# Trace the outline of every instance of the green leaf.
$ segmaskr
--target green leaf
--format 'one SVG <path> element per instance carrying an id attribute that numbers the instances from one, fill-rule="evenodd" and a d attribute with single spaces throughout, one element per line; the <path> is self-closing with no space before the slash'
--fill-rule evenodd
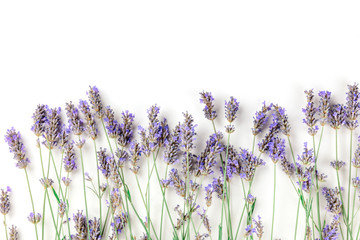
<path id="1" fill-rule="evenodd" d="M 52 191 L 54 195 L 57 200 L 58 204 L 60 203 L 60 200 L 56 192 L 52 186 L 51 189 L 52 187 Z"/>
<path id="2" fill-rule="evenodd" d="M 223 226 L 219 225 L 219 235 L 218 240 L 222 240 L 222 227 Z"/>
<path id="3" fill-rule="evenodd" d="M 126 195 L 130 202 L 131 200 L 132 202 L 130 192 L 127 185 L 124 185 L 124 190 Z"/>

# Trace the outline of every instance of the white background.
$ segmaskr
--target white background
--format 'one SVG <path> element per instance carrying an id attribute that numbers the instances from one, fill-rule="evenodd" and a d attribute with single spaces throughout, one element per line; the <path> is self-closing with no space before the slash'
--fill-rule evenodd
<path id="1" fill-rule="evenodd" d="M 311 140 L 302 121 L 301 109 L 305 103 L 304 90 L 313 88 L 316 93 L 322 89 L 331 91 L 337 100 L 344 102 L 346 86 L 360 79 L 360 6 L 357 2 L 315 1 L 220 1 L 83 1 L 1 1 L 0 6 L 0 71 L 1 87 L 0 102 L 1 106 L 0 131 L 2 137 L 12 125 L 21 131 L 32 163 L 29 169 L 33 190 L 37 198 L 36 207 L 40 213 L 43 190 L 37 179 L 41 176 L 38 153 L 35 147 L 35 137 L 30 130 L 32 122 L 31 116 L 37 104 L 43 103 L 64 108 L 65 102 L 84 99 L 89 85 L 96 85 L 100 90 L 106 105 L 111 105 L 119 116 L 122 110 L 128 109 L 136 114 L 136 123 L 146 124 L 146 109 L 156 102 L 161 108 L 162 116 L 166 116 L 173 125 L 182 119 L 182 112 L 187 110 L 194 115 L 199 131 L 198 152 L 204 145 L 204 140 L 211 132 L 211 124 L 204 119 L 198 93 L 203 90 L 211 91 L 214 95 L 219 116 L 217 122 L 219 130 L 225 123 L 223 116 L 223 102 L 230 96 L 236 97 L 241 103 L 234 136 L 234 145 L 247 148 L 251 146 L 251 130 L 252 116 L 261 106 L 262 101 L 278 103 L 287 109 L 292 126 L 292 139 L 297 153 L 301 152 L 302 142 Z M 25 218 L 31 210 L 23 171 L 16 169 L 6 145 L 4 141 L 0 145 L 1 158 L 0 189 L 9 185 L 13 188 L 11 213 L 7 222 L 18 225 L 23 239 L 34 239 L 33 228 Z M 278 170 L 278 183 L 275 236 L 284 239 L 293 238 L 297 199 L 286 176 Z M 263 239 L 268 239 L 271 225 L 272 193 L 272 163 L 267 160 L 267 165 L 255 178 L 255 193 L 259 198 L 256 214 L 260 214 L 264 220 L 266 235 Z M 327 166 L 334 157 L 334 132 L 327 128 L 325 132 L 321 164 L 330 176 L 334 176 L 334 171 Z M 348 160 L 348 131 L 343 130 L 339 139 L 344 147 L 340 152 L 343 159 Z M 210 212 L 214 235 L 216 236 L 219 210 L 213 208 Z M 233 187 L 234 196 L 241 200 L 241 189 L 238 181 Z M 302 237 L 304 216 L 301 215 L 299 233 Z M 236 217 L 240 208 L 234 199 L 233 208 Z M 75 175 L 80 192 L 80 170 Z M 87 149 L 94 162 L 90 143 Z M 4 230 L 0 228 L 1 239 Z M 328 186 L 334 186 L 331 180 Z"/>

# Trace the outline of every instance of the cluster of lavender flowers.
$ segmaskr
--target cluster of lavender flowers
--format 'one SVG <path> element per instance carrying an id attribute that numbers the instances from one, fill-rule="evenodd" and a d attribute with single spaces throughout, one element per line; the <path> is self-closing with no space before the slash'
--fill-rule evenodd
<path id="1" fill-rule="evenodd" d="M 235 146 L 231 136 L 236 133 L 235 123 L 240 105 L 236 98 L 230 97 L 224 104 L 225 111 L 223 115 L 227 122 L 222 131 L 216 129 L 216 120 L 221 114 L 215 111 L 215 100 L 210 92 L 200 92 L 200 98 L 205 118 L 209 120 L 209 128 L 213 130 L 208 135 L 204 144 L 199 143 L 193 116 L 187 112 L 183 112 L 183 119 L 173 128 L 161 114 L 159 105 L 152 105 L 147 112 L 148 123 L 136 127 L 134 123 L 135 115 L 124 110 L 118 119 L 111 106 L 104 106 L 98 89 L 92 85 L 87 92 L 88 100 L 80 100 L 77 105 L 72 102 L 65 103 L 65 119 L 61 107 L 51 108 L 44 104 L 38 104 L 33 115 L 31 130 L 35 136 L 34 140 L 39 151 L 39 161 L 42 175 L 37 177 L 44 190 L 44 197 L 33 198 L 27 168 L 30 163 L 20 132 L 12 128 L 5 133 L 5 140 L 16 162 L 16 167 L 24 171 L 31 203 L 31 211 L 27 218 L 34 227 L 34 239 L 111 239 L 193 239 L 200 240 L 215 237 L 214 228 L 218 230 L 217 239 L 263 239 L 267 230 L 271 239 L 275 239 L 275 213 L 277 169 L 279 164 L 282 172 L 287 176 L 298 199 L 297 214 L 294 223 L 294 240 L 302 234 L 305 239 L 359 239 L 360 226 L 356 220 L 360 204 L 356 197 L 360 198 L 360 179 L 357 174 L 360 167 L 360 136 L 357 148 L 353 151 L 353 136 L 357 128 L 360 106 L 358 84 L 349 85 L 345 104 L 331 103 L 331 92 L 321 90 L 316 98 L 312 89 L 305 92 L 306 104 L 302 110 L 305 116 L 303 121 L 311 140 L 303 144 L 303 152 L 296 157 L 291 142 L 291 125 L 285 108 L 276 104 L 264 102 L 253 118 L 252 144 L 250 148 Z M 272 220 L 266 228 L 260 215 L 255 216 L 256 202 L 264 196 L 254 196 L 253 186 L 258 167 L 267 167 L 271 162 L 273 166 Z M 328 125 L 336 132 L 336 157 L 328 164 L 334 168 L 337 181 L 336 186 L 326 186 L 327 175 L 319 169 L 320 152 L 324 129 Z M 20 239 L 17 226 L 7 227 L 6 216 L 10 210 L 10 187 L 0 192 L 0 210 L 3 215 L 6 239 Z M 338 130 L 344 125 L 350 132 L 350 147 L 348 164 L 340 160 L 338 154 Z M 241 190 L 243 197 L 237 202 L 241 213 L 236 215 L 231 203 L 233 186 Z M 161 190 L 161 208 L 155 209 L 151 192 Z M 72 180 L 78 169 L 81 173 L 81 191 L 74 189 Z M 83 201 L 82 209 L 74 209 L 69 197 L 70 193 Z M 215 217 L 208 215 L 214 201 L 213 196 L 217 196 L 220 206 Z M 95 153 L 93 162 L 84 160 L 84 150 L 91 149 Z M 348 184 L 341 183 L 342 168 L 348 168 Z M 35 203 L 42 200 L 42 212 L 36 212 Z M 99 147 L 99 137 L 104 137 L 108 145 Z M 89 208 L 91 199 L 96 199 L 96 207 Z M 96 169 L 96 173 L 87 173 L 90 165 Z M 298 221 L 304 221 L 305 229 L 299 229 Z M 299 218 L 299 209 L 304 212 L 305 220 Z M 128 187 L 135 182 L 137 187 Z M 319 202 L 325 202 L 327 206 L 322 206 Z M 205 145 L 201 150 L 194 148 Z M 49 232 L 55 236 L 48 236 Z"/>

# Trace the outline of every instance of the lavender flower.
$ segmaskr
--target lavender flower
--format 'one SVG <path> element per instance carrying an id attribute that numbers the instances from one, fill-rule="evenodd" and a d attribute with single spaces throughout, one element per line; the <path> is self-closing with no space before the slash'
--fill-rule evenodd
<path id="1" fill-rule="evenodd" d="M 120 188 L 122 184 L 121 179 L 121 177 L 119 173 L 117 164 L 113 156 L 112 155 L 108 157 L 108 162 L 110 169 L 111 174 L 110 176 L 111 180 L 112 180 L 116 187 Z"/>
<path id="2" fill-rule="evenodd" d="M 128 221 L 128 215 L 124 213 L 121 214 L 114 217 L 114 221 L 111 225 L 114 231 L 118 234 L 120 234 L 125 227 Z"/>
<path id="3" fill-rule="evenodd" d="M 245 232 L 244 237 L 246 238 L 250 236 L 252 236 L 252 234 L 256 232 L 256 231 L 255 227 L 254 229 L 252 225 L 248 225 L 245 229 Z"/>
<path id="4" fill-rule="evenodd" d="M 229 102 L 225 101 L 225 116 L 227 120 L 230 124 L 236 119 L 236 114 L 239 108 L 239 103 L 235 98 L 231 96 Z"/>
<path id="5" fill-rule="evenodd" d="M 195 129 L 196 125 L 193 124 L 193 120 L 194 121 L 192 116 L 186 112 L 184 114 L 183 112 L 184 118 L 184 122 L 182 123 L 180 132 L 181 140 L 182 145 L 181 146 L 183 151 L 188 152 L 190 152 L 194 147 L 194 143 L 196 132 L 195 134 Z"/>
<path id="6" fill-rule="evenodd" d="M 275 115 L 280 126 L 280 131 L 286 136 L 290 136 L 290 125 L 289 123 L 287 114 L 284 112 L 286 112 L 285 108 L 283 108 L 277 105 L 273 105 L 275 111 Z"/>
<path id="7" fill-rule="evenodd" d="M 13 225 L 9 228 L 9 240 L 17 240 L 19 239 L 19 235 L 17 229 L 17 227 Z"/>
<path id="8" fill-rule="evenodd" d="M 281 163 L 282 171 L 287 175 L 289 176 L 287 177 L 291 177 L 295 172 L 295 168 L 294 164 L 289 161 L 288 160 L 285 156 L 282 160 L 281 158 Z"/>
<path id="9" fill-rule="evenodd" d="M 126 112 L 122 112 L 122 117 L 123 123 L 119 125 L 119 136 L 117 140 L 118 144 L 122 147 L 126 147 L 131 142 L 133 135 L 132 125 L 134 120 L 135 115 L 131 113 L 128 111 L 124 111 Z"/>
<path id="10" fill-rule="evenodd" d="M 354 178 L 352 178 L 352 181 L 353 187 L 358 188 L 360 187 L 360 178 L 358 177 Z"/>
<path id="11" fill-rule="evenodd" d="M 63 176 L 62 181 L 67 188 L 70 184 L 72 180 L 69 178 L 64 177 Z"/>
<path id="12" fill-rule="evenodd" d="M 66 211 L 67 207 L 67 205 L 65 201 L 61 200 L 60 200 L 58 208 L 58 213 L 61 219 L 62 219 Z"/>
<path id="13" fill-rule="evenodd" d="M 358 141 L 357 147 L 354 153 L 354 158 L 352 159 L 352 163 L 353 167 L 358 168 L 360 168 L 360 138 L 359 136 Z"/>
<path id="14" fill-rule="evenodd" d="M 66 145 L 70 142 L 70 135 L 69 137 L 70 130 L 64 126 L 66 125 L 64 123 L 61 128 L 61 131 L 59 135 L 58 141 L 58 145 L 61 150 L 63 150 Z"/>
<path id="15" fill-rule="evenodd" d="M 111 191 L 110 196 L 110 205 L 112 210 L 116 215 L 120 215 L 122 211 L 122 199 L 120 194 L 120 190 L 117 188 L 115 188 Z"/>
<path id="16" fill-rule="evenodd" d="M 169 145 L 168 143 L 165 147 L 164 154 L 164 158 L 165 162 L 169 165 L 175 163 L 178 159 L 178 154 L 181 141 L 180 136 L 180 124 L 178 124 L 173 131 L 173 132 L 169 137 Z"/>
<path id="17" fill-rule="evenodd" d="M 41 177 L 40 182 L 44 188 L 44 189 L 48 189 L 47 188 L 52 186 L 53 182 L 54 183 L 52 179 L 48 178 L 44 177 L 46 178 L 42 178 Z"/>
<path id="18" fill-rule="evenodd" d="M 226 197 L 226 192 L 224 195 L 223 189 L 224 191 L 223 185 L 224 181 L 223 181 L 222 177 L 217 177 L 219 178 L 214 178 L 212 182 L 212 186 L 213 192 L 215 192 L 216 193 L 218 198 L 221 199 L 225 199 Z"/>
<path id="19" fill-rule="evenodd" d="M 117 138 L 119 135 L 119 124 L 117 120 L 115 120 L 115 116 L 114 111 L 109 107 L 111 106 L 107 106 L 105 109 L 104 114 L 104 120 L 107 131 L 108 134 L 110 138 Z"/>
<path id="20" fill-rule="evenodd" d="M 327 91 L 321 91 L 317 94 L 320 96 L 319 108 L 320 118 L 320 123 L 323 127 L 328 120 L 328 116 L 330 108 L 330 104 L 331 92 Z"/>
<path id="21" fill-rule="evenodd" d="M 249 193 L 246 199 L 245 199 L 248 204 L 250 205 L 254 204 L 254 203 L 256 199 L 255 197 L 250 194 Z"/>
<path id="22" fill-rule="evenodd" d="M 135 141 L 134 140 L 131 144 L 130 151 L 130 156 L 132 168 L 131 166 L 130 170 L 135 174 L 137 174 L 139 170 L 140 167 L 138 163 L 140 159 L 142 153 L 141 149 L 140 144 Z"/>
<path id="23" fill-rule="evenodd" d="M 269 151 L 269 144 L 271 141 L 280 130 L 280 123 L 279 123 L 277 118 L 274 116 L 272 124 L 269 126 L 269 130 L 267 134 L 266 132 L 265 138 L 260 141 L 258 145 L 259 149 L 259 151 L 263 153 Z"/>
<path id="24" fill-rule="evenodd" d="M 200 155 L 198 158 L 199 165 L 198 172 L 196 175 L 202 175 L 206 176 L 212 173 L 213 173 L 213 169 L 212 169 L 216 163 L 215 159 L 223 150 L 223 145 L 219 142 L 222 140 L 223 136 L 221 132 L 217 132 L 219 133 L 212 134 L 206 142 L 206 145 L 204 150 Z"/>
<path id="25" fill-rule="evenodd" d="M 202 212 L 198 212 L 198 214 L 200 217 L 202 221 L 204 226 L 210 235 L 211 233 L 211 228 L 209 220 L 207 215 L 206 214 L 206 210 L 205 212 L 204 208 Z"/>
<path id="26" fill-rule="evenodd" d="M 91 104 L 92 108 L 95 112 L 96 116 L 100 119 L 102 119 L 104 114 L 103 111 L 103 107 L 100 96 L 99 91 L 96 86 L 92 86 L 94 87 L 89 86 L 90 88 L 90 89 L 87 93 L 89 100 Z"/>
<path id="27" fill-rule="evenodd" d="M 46 140 L 46 142 L 45 146 L 51 149 L 55 146 L 57 146 L 60 139 L 61 134 L 62 130 L 62 126 L 60 114 L 61 112 L 61 108 L 54 108 L 52 109 L 47 109 L 47 120 L 46 120 L 44 125 L 45 129 L 44 132 L 44 136 Z"/>
<path id="28" fill-rule="evenodd" d="M 360 101 L 359 103 L 360 95 L 359 89 L 357 83 L 354 83 L 354 85 L 348 85 L 348 90 L 346 100 L 347 100 L 346 105 L 346 117 L 345 124 L 348 129 L 353 130 L 358 127 L 358 123 L 357 119 L 359 115 L 360 107 Z"/>
<path id="29" fill-rule="evenodd" d="M 338 188 L 333 189 L 325 187 L 322 190 L 322 194 L 323 194 L 326 200 L 327 204 L 327 210 L 332 213 L 336 215 L 340 215 L 342 211 L 342 204 L 340 200 L 338 195 L 340 194 Z"/>
<path id="30" fill-rule="evenodd" d="M 175 188 L 177 194 L 182 197 L 185 197 L 186 190 L 185 181 L 181 179 L 178 173 L 177 169 L 174 169 L 174 168 L 169 172 L 169 176 L 170 186 L 171 186 Z"/>
<path id="31" fill-rule="evenodd" d="M 322 238 L 326 240 L 329 240 L 334 239 L 334 240 L 338 239 L 339 228 L 340 222 L 340 215 L 334 215 L 333 219 L 330 225 L 328 224 L 325 226 L 324 227 L 322 233 Z"/>
<path id="32" fill-rule="evenodd" d="M 74 235 L 72 235 L 72 239 L 79 240 L 86 240 L 88 236 L 87 221 L 86 216 L 83 215 L 83 212 L 78 210 L 78 212 L 77 213 L 73 215 L 73 219 L 75 226 L 76 234 Z"/>
<path id="33" fill-rule="evenodd" d="M 304 146 L 304 151 L 301 156 L 298 155 L 297 157 L 298 161 L 302 162 L 302 164 L 306 166 L 312 163 L 315 163 L 315 159 L 313 149 L 308 149 L 307 144 L 305 141 Z"/>
<path id="34" fill-rule="evenodd" d="M 110 168 L 108 161 L 109 156 L 106 153 L 106 149 L 100 148 L 100 149 L 97 153 L 98 165 L 99 165 L 98 167 L 102 173 L 105 178 L 108 179 L 110 176 L 111 175 Z"/>
<path id="35" fill-rule="evenodd" d="M 78 107 L 77 109 L 71 101 L 70 103 L 66 103 L 66 114 L 68 118 L 69 126 L 70 129 L 73 134 L 77 135 L 81 135 L 85 130 L 84 124 L 82 118 L 81 120 L 79 112 Z"/>
<path id="36" fill-rule="evenodd" d="M 214 107 L 213 103 L 214 99 L 211 93 L 203 91 L 203 92 L 200 93 L 200 103 L 204 103 L 205 105 L 204 109 L 203 109 L 205 116 L 206 119 L 210 120 L 214 120 L 217 116 L 215 109 L 214 111 Z"/>
<path id="37" fill-rule="evenodd" d="M 1 188 L 0 201 L 0 211 L 3 215 L 7 215 L 9 213 L 10 209 L 10 203 L 9 194 L 11 191 L 10 187 L 6 187 L 8 188 L 6 190 L 2 189 Z"/>
<path id="38" fill-rule="evenodd" d="M 205 233 L 204 234 L 196 233 L 195 238 L 195 240 L 204 240 L 209 237 L 209 234 Z"/>
<path id="39" fill-rule="evenodd" d="M 339 129 L 341 125 L 342 125 L 345 123 L 346 109 L 343 105 L 339 104 L 337 104 L 332 106 L 331 107 L 329 111 L 328 117 L 328 121 L 329 121 L 331 127 L 335 129 Z"/>
<path id="40" fill-rule="evenodd" d="M 75 163 L 76 159 L 75 151 L 73 143 L 68 143 L 65 147 L 65 151 L 64 149 L 65 155 L 63 160 L 64 166 L 64 168 L 66 172 L 71 172 L 75 169 L 77 168 L 76 161 Z"/>
<path id="41" fill-rule="evenodd" d="M 147 136 L 148 145 L 147 147 L 149 148 L 150 152 L 154 152 L 157 147 L 160 147 L 162 140 L 162 125 L 159 120 L 158 117 L 160 109 L 157 105 L 154 105 L 149 108 L 147 112 L 148 114 L 149 123 L 148 132 L 148 138 Z"/>
<path id="42" fill-rule="evenodd" d="M 246 181 L 250 181 L 253 179 L 255 172 L 255 170 L 258 166 L 265 165 L 265 162 L 261 159 L 260 159 L 253 155 L 253 153 L 245 149 L 240 149 L 239 156 L 239 165 L 241 165 L 241 168 L 240 177 L 245 179 Z"/>
<path id="43" fill-rule="evenodd" d="M 124 150 L 118 149 L 117 149 L 115 153 L 115 157 L 116 155 L 118 162 L 117 160 L 117 165 L 119 168 L 123 168 L 125 162 L 128 160 L 129 156 L 128 152 Z"/>
<path id="44" fill-rule="evenodd" d="M 42 217 L 40 213 L 37 213 L 36 215 L 32 212 L 31 212 L 28 217 L 28 219 L 31 223 L 36 224 L 39 222 L 40 222 L 40 221 Z"/>
<path id="45" fill-rule="evenodd" d="M 16 166 L 20 169 L 25 169 L 30 162 L 28 158 L 26 158 L 25 153 L 25 148 L 21 137 L 20 132 L 15 132 L 17 131 L 13 128 L 12 128 L 8 130 L 5 136 L 5 141 L 8 143 L 10 152 L 14 154 L 14 159 L 18 161 L 17 162 Z"/>
<path id="46" fill-rule="evenodd" d="M 259 239 L 261 239 L 264 232 L 264 227 L 262 223 L 261 218 L 262 217 L 258 216 L 258 220 L 253 219 L 253 222 L 255 226 L 256 234 Z"/>
<path id="47" fill-rule="evenodd" d="M 210 184 L 206 186 L 205 189 L 205 198 L 207 207 L 210 207 L 212 203 L 212 195 L 213 191 L 212 184 Z"/>
<path id="48" fill-rule="evenodd" d="M 92 240 L 101 240 L 102 237 L 100 231 L 100 222 L 95 216 L 94 220 L 89 220 L 89 239 Z"/>
<path id="49" fill-rule="evenodd" d="M 303 119 L 303 121 L 308 127 L 308 131 L 309 135 L 314 136 L 317 132 L 319 128 L 315 125 L 318 121 L 318 119 L 316 119 L 316 115 L 318 111 L 318 110 L 315 106 L 313 98 L 314 98 L 313 89 L 306 91 L 305 92 L 307 99 L 307 103 L 306 108 L 303 108 L 302 110 L 304 114 L 305 112 L 305 119 Z"/>
<path id="50" fill-rule="evenodd" d="M 141 146 L 142 151 L 146 157 L 149 157 L 151 153 L 151 150 L 149 138 L 147 136 L 146 131 L 143 127 L 139 126 L 138 125 L 139 134 L 140 138 Z"/>
<path id="51" fill-rule="evenodd" d="M 339 170 L 344 166 L 347 164 L 343 161 L 336 160 L 331 162 L 330 163 L 330 164 L 334 169 Z"/>
<path id="52" fill-rule="evenodd" d="M 270 157 L 274 164 L 278 163 L 277 162 L 285 157 L 285 140 L 277 137 L 273 137 L 269 144 L 269 151 Z"/>
<path id="53" fill-rule="evenodd" d="M 263 102 L 263 105 L 261 110 L 256 112 L 254 117 L 253 118 L 253 125 L 252 132 L 254 136 L 258 135 L 262 130 L 265 124 L 267 123 L 268 119 L 267 115 L 268 111 L 270 111 L 272 107 L 272 104 L 271 104 L 267 106 L 265 102 Z"/>
<path id="54" fill-rule="evenodd" d="M 79 105 L 79 107 L 85 118 L 86 124 L 85 128 L 90 137 L 94 140 L 96 139 L 98 135 L 98 131 L 95 120 L 93 115 L 90 111 L 90 108 L 87 102 L 88 101 L 80 100 Z"/>
<path id="55" fill-rule="evenodd" d="M 32 117 L 33 119 L 34 124 L 32 125 L 31 129 L 37 137 L 41 136 L 44 133 L 45 129 L 45 123 L 47 120 L 47 105 L 40 104 L 42 105 L 38 105 Z"/>

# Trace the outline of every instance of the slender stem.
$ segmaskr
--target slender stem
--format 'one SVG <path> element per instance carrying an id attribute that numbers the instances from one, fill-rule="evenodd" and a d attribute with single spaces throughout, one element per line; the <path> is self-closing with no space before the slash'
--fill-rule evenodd
<path id="1" fill-rule="evenodd" d="M 276 185 L 276 163 L 274 163 L 274 182 L 273 197 L 273 205 L 272 220 L 271 235 L 271 239 L 273 239 L 273 231 L 274 223 L 275 207 L 275 201 Z"/>
<path id="2" fill-rule="evenodd" d="M 352 217 L 351 226 L 351 230 L 353 230 L 353 225 L 354 215 L 355 217 L 354 212 L 355 203 L 356 193 L 356 189 L 354 186 L 353 191 L 353 196 L 352 211 Z M 357 177 L 357 173 L 358 169 L 356 167 L 355 173 L 355 177 Z"/>
<path id="3" fill-rule="evenodd" d="M 151 220 L 150 211 L 150 178 L 151 180 L 150 173 L 150 158 L 148 158 L 147 165 L 147 178 L 148 176 L 147 183 L 147 188 L 146 192 L 147 196 L 147 209 L 146 207 L 147 213 L 147 225 L 149 233 L 149 236 L 147 237 L 151 238 L 150 233 L 151 235 L 150 224 Z"/>
<path id="4" fill-rule="evenodd" d="M 314 165 L 315 171 L 315 177 L 316 197 L 317 211 L 318 223 L 319 229 L 319 233 L 320 239 L 322 239 L 322 235 L 321 230 L 322 229 L 321 224 L 320 203 L 319 186 L 318 182 L 318 178 L 316 174 L 318 174 L 317 165 L 317 156 L 318 156 L 315 151 L 315 138 L 316 137 L 312 136 L 313 142 L 313 148 L 315 161 Z M 320 146 L 320 143 L 319 144 Z"/>
<path id="5" fill-rule="evenodd" d="M 29 181 L 27 170 L 28 169 L 24 168 L 25 173 L 28 187 L 30 197 L 32 206 L 32 208 L 34 215 L 36 214 L 34 204 L 32 195 Z M 39 239 L 38 236 L 37 223 L 35 223 L 34 226 L 35 227 L 36 239 Z"/>
<path id="6" fill-rule="evenodd" d="M 160 228 L 160 240 L 162 236 L 163 218 L 164 205 L 165 203 L 163 202 L 165 202 L 163 198 L 162 202 L 161 213 Z M 169 164 L 166 164 L 165 174 L 164 178 L 168 177 L 167 176 Z M 164 190 L 164 194 L 166 194 L 166 187 Z"/>
<path id="7" fill-rule="evenodd" d="M 86 216 L 88 222 L 88 219 L 90 219 L 88 212 L 87 196 L 86 193 L 85 176 L 84 163 L 83 158 L 82 149 L 81 147 L 79 148 L 80 154 L 81 164 L 82 176 L 83 180 L 82 178 L 83 187 L 84 201 L 85 204 Z M 89 231 L 89 227 L 87 223 L 88 233 Z M 79 142 L 80 140 L 80 134 L 79 136 Z"/>
<path id="8" fill-rule="evenodd" d="M 348 204 L 347 213 L 347 222 L 351 221 L 350 220 L 350 202 L 351 184 L 352 166 L 351 162 L 352 158 L 352 150 L 353 134 L 353 130 L 350 130 L 350 148 L 349 165 L 349 171 L 348 188 L 348 201 L 347 206 Z M 351 230 L 352 228 L 352 223 L 351 225 Z M 348 239 L 348 236 L 347 237 Z"/>
<path id="9" fill-rule="evenodd" d="M 4 221 L 3 222 L 5 230 L 6 240 L 8 240 L 7 224 L 6 221 L 6 215 L 4 215 Z"/>
<path id="10" fill-rule="evenodd" d="M 98 189 L 99 197 L 98 195 L 99 205 L 99 211 L 100 217 L 99 215 L 100 228 L 101 230 L 102 222 L 102 203 L 100 193 L 101 189 L 100 191 L 100 177 L 98 165 L 97 153 L 97 149 L 96 142 L 97 141 L 93 140 L 95 155 L 96 165 L 97 175 Z"/>
<path id="11" fill-rule="evenodd" d="M 299 212 L 300 202 L 300 198 L 298 198 L 297 211 L 296 218 L 295 229 L 294 234 L 295 232 L 294 236 L 294 240 L 296 240 L 297 234 L 298 222 Z"/>

